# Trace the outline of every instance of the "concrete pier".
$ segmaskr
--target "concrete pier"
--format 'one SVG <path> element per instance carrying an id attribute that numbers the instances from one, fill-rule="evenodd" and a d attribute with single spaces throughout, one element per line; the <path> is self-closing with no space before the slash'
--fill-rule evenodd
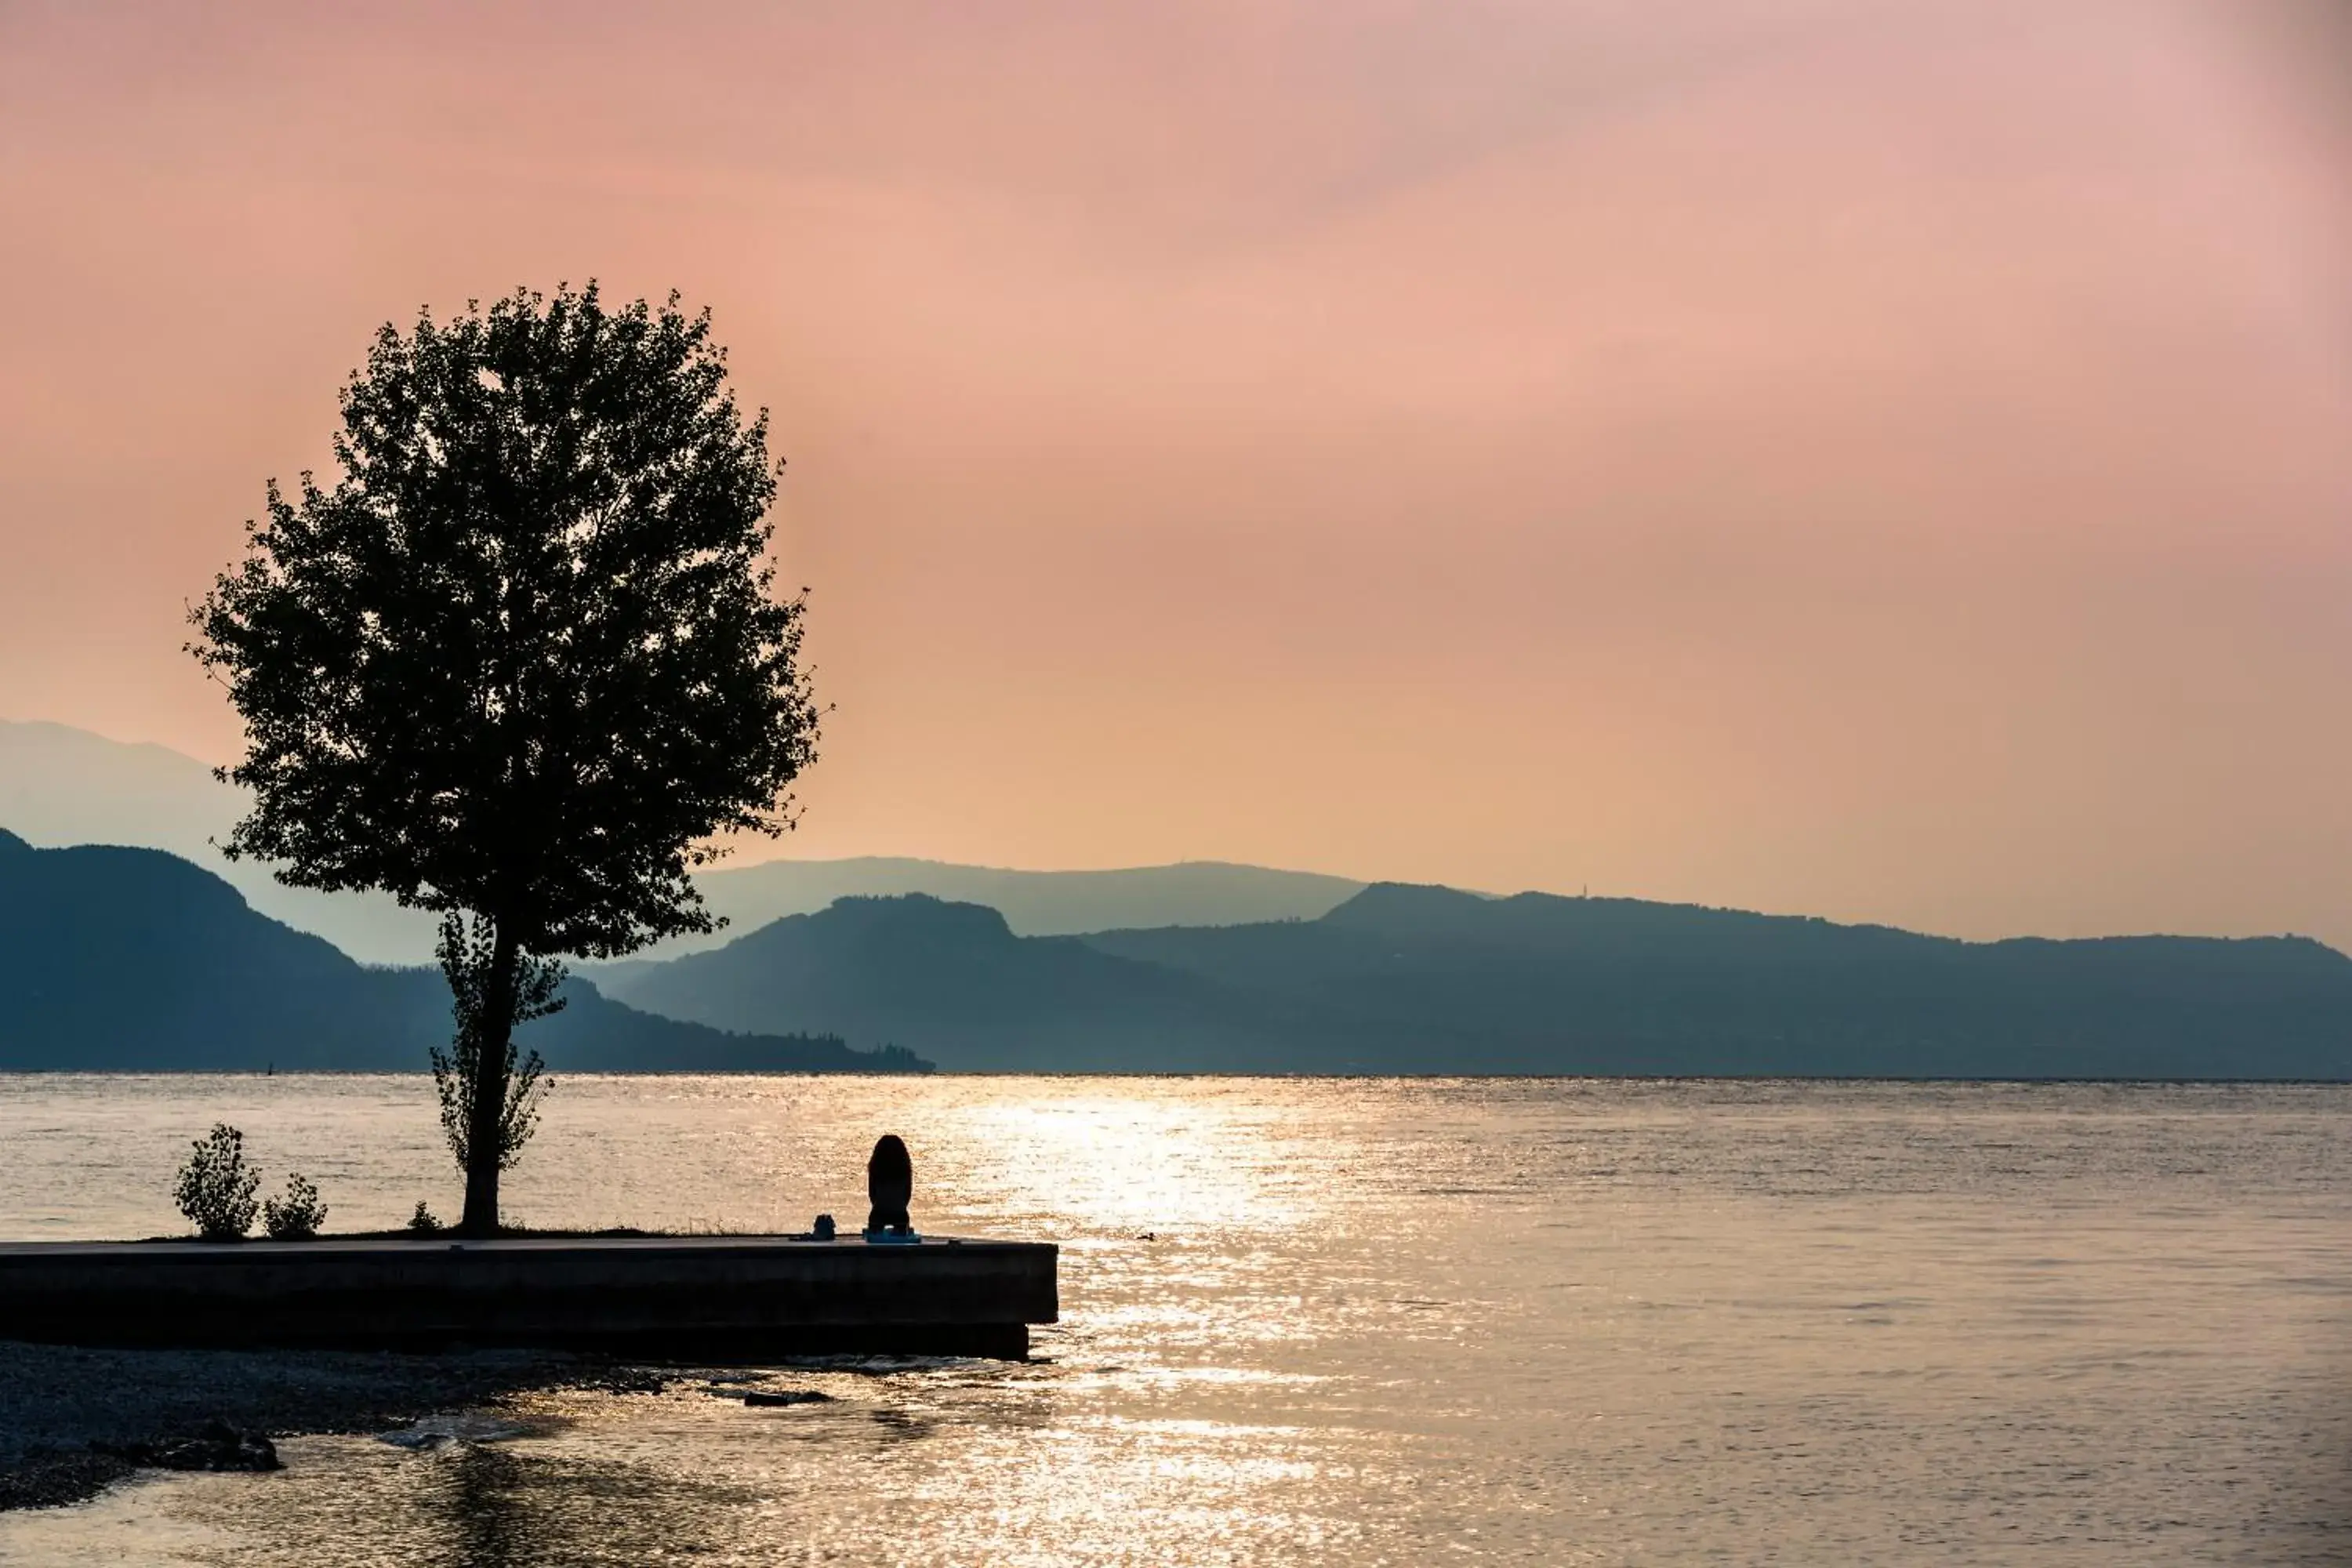
<path id="1" fill-rule="evenodd" d="M 781 1237 L 719 1237 L 371 1240 L 0 1244 L 0 1339 L 97 1345 L 381 1348 L 426 1350 L 465 1345 L 579 1349 L 674 1359 L 845 1353 L 946 1354 L 1025 1358 L 1029 1325 L 1057 1320 L 1057 1248 L 1052 1244 L 927 1237 L 917 1245 L 871 1245 L 854 1236 L 824 1242 Z"/>

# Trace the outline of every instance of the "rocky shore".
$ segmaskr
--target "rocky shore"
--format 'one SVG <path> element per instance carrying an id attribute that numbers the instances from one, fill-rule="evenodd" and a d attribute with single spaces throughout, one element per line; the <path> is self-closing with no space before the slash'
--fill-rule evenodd
<path id="1" fill-rule="evenodd" d="M 572 1384 L 628 1385 L 643 1376 L 574 1358 L 538 1352 L 488 1352 L 429 1356 L 369 1352 L 110 1350 L 0 1342 L 0 1510 L 61 1505 L 84 1500 L 149 1461 L 194 1468 L 268 1468 L 267 1438 L 284 1435 L 380 1430 L 402 1426 L 436 1410 L 489 1402 L 523 1390 Z"/>

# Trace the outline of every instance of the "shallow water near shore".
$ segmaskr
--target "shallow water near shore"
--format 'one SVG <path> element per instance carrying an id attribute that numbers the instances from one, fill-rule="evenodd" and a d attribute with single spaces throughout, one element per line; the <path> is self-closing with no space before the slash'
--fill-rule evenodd
<path id="1" fill-rule="evenodd" d="M 863 1155 L 881 1131 L 904 1134 L 915 1155 L 919 1226 L 1062 1242 L 1064 1322 L 1039 1334 L 1036 1363 L 866 1363 L 679 1372 L 660 1394 L 561 1391 L 455 1417 L 400 1445 L 367 1436 L 289 1437 L 278 1475 L 147 1477 L 76 1508 L 0 1516 L 0 1563 L 341 1564 L 1302 1563 L 2332 1563 L 2352 1554 L 2352 1088 L 1643 1083 L 1562 1080 L 583 1078 L 563 1080 L 509 1191 L 509 1216 L 532 1225 L 799 1229 L 819 1210 L 861 1218 Z M 0 1078 L 0 1237 L 70 1237 L 171 1233 L 170 1175 L 193 1137 L 231 1121 L 273 1187 L 289 1167 L 319 1182 L 337 1229 L 397 1225 L 421 1196 L 446 1214 L 457 1196 L 423 1078 Z M 748 1386 L 821 1391 L 829 1402 L 749 1408 Z"/>

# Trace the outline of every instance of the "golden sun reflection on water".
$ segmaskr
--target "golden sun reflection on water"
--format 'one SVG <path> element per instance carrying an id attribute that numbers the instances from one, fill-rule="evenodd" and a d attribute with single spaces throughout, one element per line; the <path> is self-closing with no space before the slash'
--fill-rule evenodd
<path id="1" fill-rule="evenodd" d="M 1314 1189 L 1285 1156 L 1295 1127 L 1248 1104 L 1206 1094 L 1142 1100 L 1131 1096 L 1098 1095 L 1045 1103 L 997 1102 L 976 1108 L 970 1125 L 979 1146 L 1003 1153 L 997 1177 L 1010 1185 L 1003 1197 L 1024 1209 L 1085 1214 L 1097 1230 L 1145 1229 L 1176 1224 L 1186 1229 L 1293 1228 L 1315 1222 Z"/>

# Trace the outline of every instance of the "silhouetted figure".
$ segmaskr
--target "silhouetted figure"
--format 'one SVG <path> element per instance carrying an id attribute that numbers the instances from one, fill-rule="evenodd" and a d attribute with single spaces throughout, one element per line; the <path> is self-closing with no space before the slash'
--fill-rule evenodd
<path id="1" fill-rule="evenodd" d="M 908 1211 L 912 1184 L 911 1163 L 906 1146 L 898 1136 L 886 1134 L 877 1141 L 868 1163 L 868 1191 L 871 1208 L 866 1227 L 867 1233 L 909 1234 L 911 1227 Z"/>

